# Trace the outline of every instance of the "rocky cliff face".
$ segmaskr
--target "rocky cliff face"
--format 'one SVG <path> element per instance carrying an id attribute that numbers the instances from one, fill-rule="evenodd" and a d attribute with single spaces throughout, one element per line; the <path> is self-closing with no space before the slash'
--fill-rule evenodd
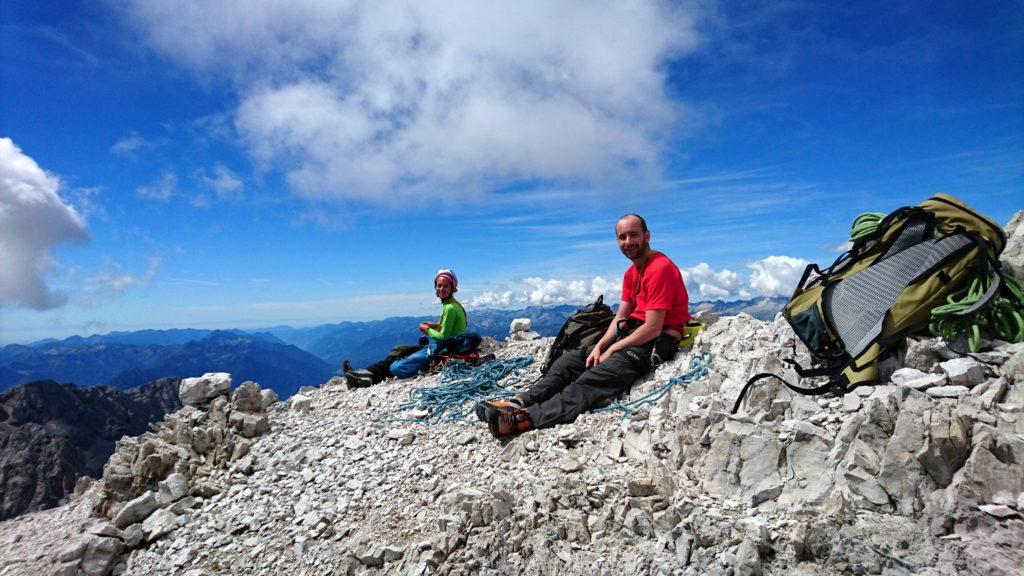
<path id="1" fill-rule="evenodd" d="M 104 464 L 114 451 L 114 441 L 125 435 L 137 435 L 147 430 L 150 422 L 161 420 L 165 414 L 176 411 L 181 405 L 178 396 L 178 379 L 163 379 L 126 391 L 105 387 L 80 388 L 70 384 L 42 381 L 22 385 L 0 393 L 0 520 L 24 513 L 58 505 L 74 488 L 77 480 L 83 476 L 99 477 Z"/>

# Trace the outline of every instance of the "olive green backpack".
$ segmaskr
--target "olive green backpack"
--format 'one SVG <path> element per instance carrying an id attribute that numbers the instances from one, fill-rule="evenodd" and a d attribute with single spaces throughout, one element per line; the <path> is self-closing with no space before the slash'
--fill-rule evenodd
<path id="1" fill-rule="evenodd" d="M 801 377 L 830 376 L 828 383 L 814 388 L 794 387 L 774 374 L 760 373 L 749 380 L 742 390 L 733 409 L 734 414 L 752 383 L 764 378 L 777 378 L 794 391 L 809 395 L 847 392 L 858 386 L 875 383 L 878 376 L 878 362 L 882 355 L 902 343 L 907 335 L 930 328 L 935 332 L 969 329 L 971 319 L 998 297 L 1011 304 L 1008 314 L 1017 314 L 999 334 L 1004 338 L 1018 341 L 1022 338 L 1019 309 L 1021 298 L 1020 286 L 1000 272 L 999 256 L 1006 245 L 1006 235 L 1000 226 L 951 195 L 940 194 L 918 205 L 901 208 L 886 216 L 879 214 L 861 215 L 854 223 L 851 235 L 852 247 L 825 270 L 809 264 L 782 314 L 821 367 L 806 369 L 787 359 Z M 976 346 L 979 328 L 973 324 L 972 346 Z M 1006 309 L 986 312 L 1003 318 Z"/>

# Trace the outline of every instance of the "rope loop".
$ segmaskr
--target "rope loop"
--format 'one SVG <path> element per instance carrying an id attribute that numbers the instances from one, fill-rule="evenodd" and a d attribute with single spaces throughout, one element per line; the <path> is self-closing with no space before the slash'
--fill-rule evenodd
<path id="1" fill-rule="evenodd" d="M 686 385 L 703 378 L 707 376 L 712 359 L 711 353 L 706 350 L 691 356 L 688 372 L 671 378 L 668 382 L 652 392 L 634 400 L 626 402 L 618 402 L 608 406 L 594 410 L 594 412 L 621 411 L 620 420 L 624 420 L 629 418 L 643 407 L 655 403 L 668 393 L 676 384 Z"/>

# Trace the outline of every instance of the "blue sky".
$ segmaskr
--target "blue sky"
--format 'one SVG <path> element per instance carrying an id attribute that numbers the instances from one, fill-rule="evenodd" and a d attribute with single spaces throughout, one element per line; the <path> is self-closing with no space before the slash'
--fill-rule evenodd
<path id="1" fill-rule="evenodd" d="M 602 292 L 614 294 L 626 265 L 613 240 L 613 220 L 627 211 L 645 215 L 654 244 L 683 268 L 692 299 L 789 293 L 804 262 L 834 260 L 855 214 L 916 203 L 939 191 L 955 194 L 1004 224 L 1024 203 L 1024 4 L 1018 2 L 780 3 L 508 3 L 256 1 L 239 8 L 212 2 L 131 1 L 43 3 L 11 0 L 0 6 L 0 210 L 0 342 L 23 342 L 45 337 L 143 328 L 302 325 L 435 311 L 430 281 L 438 267 L 454 267 L 460 277 L 460 298 L 471 305 L 504 307 L 582 301 Z"/>

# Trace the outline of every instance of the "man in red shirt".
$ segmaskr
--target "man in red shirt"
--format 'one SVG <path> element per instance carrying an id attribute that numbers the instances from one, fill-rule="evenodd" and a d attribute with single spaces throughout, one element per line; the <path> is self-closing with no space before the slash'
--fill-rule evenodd
<path id="1" fill-rule="evenodd" d="M 675 353 L 685 325 L 690 318 L 687 293 L 680 271 L 668 257 L 649 248 L 650 234 L 643 218 L 633 213 L 619 219 L 615 227 L 619 249 L 633 262 L 624 275 L 621 302 L 614 320 L 600 340 L 588 350 L 569 351 L 556 360 L 546 375 L 521 396 L 510 400 L 484 403 L 478 413 L 487 423 L 492 434 L 497 437 L 512 435 L 533 429 L 573 422 L 580 414 L 628 391 L 636 380 L 650 372 L 656 363 L 670 360 Z"/>

